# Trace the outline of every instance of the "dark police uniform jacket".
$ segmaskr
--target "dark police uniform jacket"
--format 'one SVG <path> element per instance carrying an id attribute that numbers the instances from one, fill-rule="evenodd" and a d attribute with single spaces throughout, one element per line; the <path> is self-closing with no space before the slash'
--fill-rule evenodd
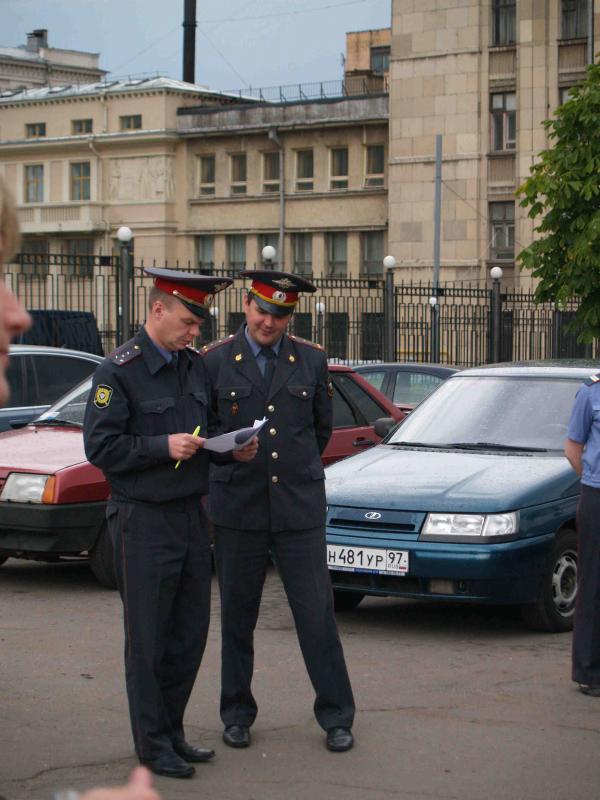
<path id="1" fill-rule="evenodd" d="M 236 334 L 201 350 L 210 377 L 212 409 L 217 412 L 221 430 L 228 431 L 252 425 L 255 419 L 269 418 L 260 434 L 258 455 L 251 461 L 210 466 L 209 517 L 219 526 L 248 530 L 270 530 L 274 532 L 307 529 L 325 524 L 325 505 L 324 471 L 320 457 L 332 432 L 332 408 L 330 384 L 325 353 L 318 345 L 284 334 L 271 386 L 268 391 L 242 327 Z"/>
<path id="2" fill-rule="evenodd" d="M 183 462 L 178 470 L 168 451 L 168 434 L 185 432 L 192 433 L 197 425 L 201 426 L 200 435 L 206 437 L 215 431 L 216 421 L 208 406 L 207 377 L 203 361 L 195 350 L 188 348 L 178 353 L 178 364 L 167 364 L 142 327 L 135 337 L 118 349 L 99 365 L 94 375 L 92 392 L 87 406 L 84 427 L 85 450 L 88 460 L 103 471 L 110 485 L 113 499 L 147 503 L 161 503 L 206 494 L 208 490 L 209 453 L 200 449 L 195 456 Z"/>

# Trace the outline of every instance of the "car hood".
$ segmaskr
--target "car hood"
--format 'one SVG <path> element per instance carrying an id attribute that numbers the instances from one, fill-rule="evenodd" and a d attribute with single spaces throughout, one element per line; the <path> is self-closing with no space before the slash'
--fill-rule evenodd
<path id="1" fill-rule="evenodd" d="M 337 463 L 326 469 L 327 500 L 330 505 L 432 511 L 439 510 L 453 512 L 499 512 L 518 509 L 577 494 L 579 490 L 578 478 L 563 456 L 511 455 L 484 453 L 408 450 L 382 445 L 367 452 Z"/>
<path id="2" fill-rule="evenodd" d="M 0 435 L 0 476 L 18 470 L 47 474 L 54 473 L 64 468 L 86 461 L 81 428 L 43 427 L 29 426 L 29 427 L 7 432 Z"/>

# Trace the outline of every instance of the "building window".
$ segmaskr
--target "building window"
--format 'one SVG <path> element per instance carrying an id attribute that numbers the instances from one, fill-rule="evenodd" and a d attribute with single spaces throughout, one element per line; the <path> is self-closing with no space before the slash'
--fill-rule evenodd
<path id="1" fill-rule="evenodd" d="M 214 235 L 202 235 L 196 237 L 196 242 L 197 260 L 199 269 L 206 274 L 211 274 L 212 271 L 215 265 L 214 260 Z"/>
<path id="2" fill-rule="evenodd" d="M 582 38 L 587 37 L 588 23 L 588 0 L 562 0 L 562 38 L 567 39 Z"/>
<path id="3" fill-rule="evenodd" d="M 120 131 L 134 130 L 138 130 L 142 128 L 142 115 L 138 114 L 132 115 L 120 116 Z"/>
<path id="4" fill-rule="evenodd" d="M 372 72 L 378 74 L 383 74 L 389 72 L 390 47 L 372 47 L 370 51 L 370 63 Z"/>
<path id="5" fill-rule="evenodd" d="M 328 276 L 335 277 L 347 276 L 347 234 L 344 232 L 332 232 L 326 234 L 327 244 L 327 254 Z"/>
<path id="6" fill-rule="evenodd" d="M 236 234 L 232 234 L 226 236 L 227 260 L 227 265 L 229 270 L 236 274 L 245 269 L 246 265 L 246 239 L 245 235 Z"/>
<path id="7" fill-rule="evenodd" d="M 366 146 L 366 153 L 365 187 L 379 187 L 384 185 L 384 172 L 385 168 L 384 151 L 384 144 Z"/>
<path id="8" fill-rule="evenodd" d="M 247 158 L 245 153 L 235 154 L 230 156 L 231 172 L 231 194 L 246 194 L 247 190 Z"/>
<path id="9" fill-rule="evenodd" d="M 93 239 L 66 239 L 64 246 L 64 251 L 67 256 L 67 264 L 68 274 L 81 277 L 93 277 L 94 263 L 94 243 Z"/>
<path id="10" fill-rule="evenodd" d="M 90 162 L 70 163 L 70 197 L 72 201 L 90 201 Z"/>
<path id="11" fill-rule="evenodd" d="M 567 102 L 572 98 L 572 94 L 574 86 L 568 87 L 559 87 L 559 104 L 561 105 Z"/>
<path id="12" fill-rule="evenodd" d="M 34 165 L 26 165 L 24 173 L 24 203 L 41 203 L 44 199 L 44 167 L 39 163 Z"/>
<path id="13" fill-rule="evenodd" d="M 331 170 L 330 185 L 330 189 L 337 190 L 348 188 L 348 147 L 331 148 L 330 165 Z"/>
<path id="14" fill-rule="evenodd" d="M 493 151 L 515 150 L 516 144 L 516 93 L 512 92 L 506 93 L 495 93 L 490 95 L 491 121 L 491 147 Z"/>
<path id="15" fill-rule="evenodd" d="M 72 121 L 71 126 L 73 135 L 78 135 L 92 133 L 93 129 L 93 119 L 76 119 Z"/>
<path id="16" fill-rule="evenodd" d="M 262 249 L 267 246 L 271 246 L 276 250 L 276 255 L 271 264 L 272 268 L 277 268 L 279 261 L 279 237 L 278 233 L 268 233 L 259 235 L 258 239 L 259 255 L 262 260 Z"/>
<path id="17" fill-rule="evenodd" d="M 312 191 L 314 187 L 314 162 L 312 149 L 296 151 L 296 191 Z"/>
<path id="18" fill-rule="evenodd" d="M 383 277 L 384 237 L 383 231 L 372 231 L 370 232 L 363 232 L 361 237 L 362 251 L 362 260 L 361 275 L 365 277 Z"/>
<path id="19" fill-rule="evenodd" d="M 46 122 L 39 122 L 37 123 L 27 123 L 25 126 L 25 132 L 26 138 L 38 138 L 46 136 Z"/>
<path id="20" fill-rule="evenodd" d="M 516 40 L 516 0 L 492 0 L 492 45 L 507 45 L 514 44 Z"/>
<path id="21" fill-rule="evenodd" d="M 20 261 L 22 273 L 44 277 L 49 274 L 49 243 L 47 239 L 42 239 L 35 237 L 24 238 L 21 247 Z"/>
<path id="22" fill-rule="evenodd" d="M 262 189 L 263 193 L 279 192 L 280 186 L 280 167 L 279 152 L 267 152 L 263 154 L 263 182 Z"/>
<path id="23" fill-rule="evenodd" d="M 495 202 L 489 204 L 490 228 L 490 256 L 491 260 L 510 261 L 514 260 L 515 207 L 513 202 Z"/>
<path id="24" fill-rule="evenodd" d="M 308 276 L 312 275 L 312 234 L 307 233 L 292 234 L 293 258 L 293 272 L 299 275 Z"/>
<path id="25" fill-rule="evenodd" d="M 198 158 L 199 195 L 215 195 L 215 155 L 203 155 Z"/>

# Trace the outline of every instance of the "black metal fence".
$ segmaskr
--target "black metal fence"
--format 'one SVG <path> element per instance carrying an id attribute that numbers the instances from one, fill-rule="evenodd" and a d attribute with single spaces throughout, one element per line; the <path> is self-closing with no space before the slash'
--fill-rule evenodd
<path id="1" fill-rule="evenodd" d="M 290 327 L 297 335 L 322 343 L 330 358 L 345 362 L 387 360 L 410 361 L 432 361 L 463 366 L 469 366 L 496 361 L 558 358 L 599 357 L 598 341 L 591 345 L 580 344 L 570 325 L 577 306 L 575 302 L 559 309 L 552 304 L 536 304 L 532 294 L 524 291 L 504 291 L 499 283 L 485 288 L 467 284 L 442 284 L 435 292 L 429 284 L 400 284 L 392 287 L 382 279 L 316 278 L 316 294 L 302 295 Z M 109 352 L 122 341 L 118 259 L 107 256 L 48 256 L 21 254 L 16 263 L 4 267 L 4 278 L 28 309 L 89 312 L 94 315 L 105 353 Z M 204 326 L 199 344 L 235 332 L 243 320 L 242 298 L 250 283 L 222 266 L 214 273 L 234 276 L 234 286 L 216 297 L 209 324 Z M 152 279 L 143 272 L 143 264 L 133 267 L 130 284 L 130 318 L 132 331 L 144 322 Z"/>

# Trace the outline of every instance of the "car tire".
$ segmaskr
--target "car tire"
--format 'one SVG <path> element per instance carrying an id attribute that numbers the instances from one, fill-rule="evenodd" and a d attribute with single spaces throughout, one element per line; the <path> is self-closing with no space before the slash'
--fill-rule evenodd
<path id="1" fill-rule="evenodd" d="M 354 610 L 361 602 L 365 595 L 363 592 L 351 592 L 339 590 L 334 590 L 334 608 L 336 612 L 342 612 Z"/>
<path id="2" fill-rule="evenodd" d="M 573 530 L 567 529 L 558 533 L 546 567 L 539 596 L 536 602 L 522 607 L 523 618 L 530 627 L 547 632 L 565 632 L 572 629 L 577 589 L 577 535 Z"/>
<path id="3" fill-rule="evenodd" d="M 117 585 L 113 546 L 106 523 L 104 523 L 101 528 L 95 543 L 89 552 L 89 561 L 92 572 L 100 584 L 105 587 L 111 589 L 116 589 Z"/>

